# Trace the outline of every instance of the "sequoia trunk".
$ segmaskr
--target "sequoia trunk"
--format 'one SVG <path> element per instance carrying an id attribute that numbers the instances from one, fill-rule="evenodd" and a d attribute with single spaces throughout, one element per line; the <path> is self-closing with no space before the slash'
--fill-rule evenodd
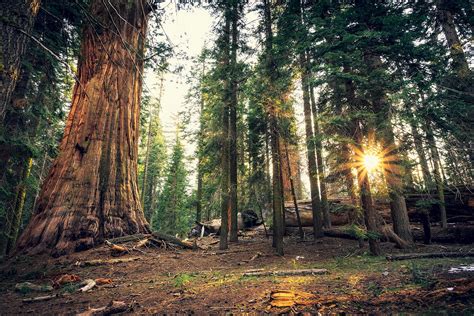
<path id="1" fill-rule="evenodd" d="M 145 0 L 120 0 L 108 5 L 104 1 L 96 0 L 91 3 L 90 13 L 99 25 L 89 25 L 84 29 L 78 71 L 78 81 L 75 85 L 71 107 L 60 148 L 60 152 L 43 184 L 34 215 L 18 243 L 18 249 L 33 252 L 48 252 L 59 255 L 92 247 L 105 239 L 131 234 L 149 232 L 149 227 L 142 211 L 137 181 L 137 147 L 139 132 L 139 116 L 141 95 L 144 46 L 149 8 Z"/>

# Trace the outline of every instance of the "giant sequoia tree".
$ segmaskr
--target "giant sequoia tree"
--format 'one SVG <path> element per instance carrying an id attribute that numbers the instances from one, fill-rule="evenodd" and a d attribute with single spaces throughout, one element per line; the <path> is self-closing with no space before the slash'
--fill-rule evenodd
<path id="1" fill-rule="evenodd" d="M 78 67 L 78 80 L 74 89 L 71 107 L 60 148 L 60 153 L 43 184 L 34 215 L 19 241 L 18 249 L 33 252 L 50 252 L 57 255 L 89 248 L 106 238 L 148 231 L 148 225 L 142 212 L 137 181 L 137 144 L 139 132 L 139 117 L 145 42 L 148 14 L 152 9 L 146 0 L 124 0 L 109 2 L 93 0 L 89 11 L 95 23 L 87 25 L 83 32 L 81 52 Z"/>

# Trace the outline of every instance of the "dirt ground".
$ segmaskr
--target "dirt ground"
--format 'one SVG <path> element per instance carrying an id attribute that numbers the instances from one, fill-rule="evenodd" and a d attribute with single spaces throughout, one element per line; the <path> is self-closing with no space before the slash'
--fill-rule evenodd
<path id="1" fill-rule="evenodd" d="M 366 248 L 359 248 L 356 241 L 333 238 L 323 238 L 316 241 L 301 241 L 294 237 L 286 237 L 285 242 L 285 257 L 276 256 L 271 246 L 271 239 L 266 239 L 261 232 L 252 232 L 242 237 L 238 243 L 232 243 L 227 251 L 218 251 L 217 238 L 205 237 L 197 243 L 207 249 L 189 250 L 151 247 L 132 252 L 118 258 L 140 257 L 137 261 L 93 266 L 79 266 L 78 262 L 96 259 L 111 259 L 110 249 L 105 246 L 59 258 L 43 257 L 15 257 L 0 267 L 0 315 L 31 314 L 62 314 L 71 315 L 107 305 L 112 300 L 125 302 L 129 307 L 128 314 L 241 314 L 318 312 L 322 314 L 345 313 L 365 313 L 378 314 L 397 313 L 474 314 L 474 271 L 450 273 L 449 269 L 465 265 L 474 267 L 474 258 L 404 260 L 391 262 L 382 257 L 368 256 Z M 51 285 L 53 280 L 64 274 L 76 274 L 82 279 L 110 278 L 113 283 L 94 287 L 88 292 L 77 292 L 80 282 L 63 285 L 48 293 L 25 290 L 15 290 L 15 284 L 27 281 L 39 285 Z M 241 275 L 246 271 L 255 269 L 274 270 L 291 270 L 305 268 L 328 268 L 328 273 L 323 275 L 250 277 Z M 312 295 L 311 302 L 301 302 L 290 307 L 271 307 L 271 292 L 279 290 L 303 291 Z M 473 251 L 473 245 L 420 245 L 402 252 Z M 53 294 L 59 295 L 46 301 L 24 303 L 24 299 Z M 392 244 L 384 243 L 382 247 L 385 254 L 401 253 Z"/>

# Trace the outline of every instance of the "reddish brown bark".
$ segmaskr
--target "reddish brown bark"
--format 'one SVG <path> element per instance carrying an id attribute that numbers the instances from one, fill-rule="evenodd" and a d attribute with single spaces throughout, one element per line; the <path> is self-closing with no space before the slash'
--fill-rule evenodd
<path id="1" fill-rule="evenodd" d="M 291 185 L 291 180 L 293 180 L 293 188 L 295 192 L 297 199 L 302 199 L 302 185 L 300 169 L 300 160 L 299 149 L 297 145 L 291 144 L 287 144 L 289 143 L 282 138 L 280 140 L 280 148 L 284 148 L 288 147 L 288 156 L 286 151 L 282 151 L 282 155 L 281 160 L 286 162 L 289 158 L 290 166 L 286 163 L 282 163 L 282 180 L 284 196 L 284 201 L 292 201 L 293 195 Z M 289 174 L 289 167 L 291 170 L 292 179 L 290 179 Z"/>
<path id="2" fill-rule="evenodd" d="M 131 234 L 148 232 L 149 228 L 142 211 L 137 181 L 137 145 L 139 133 L 139 117 L 142 81 L 143 59 L 148 10 L 145 0 L 114 1 L 114 8 L 102 1 L 94 0 L 89 13 L 101 24 L 87 26 L 84 30 L 78 72 L 79 82 L 75 85 L 71 107 L 60 148 L 60 152 L 43 184 L 34 215 L 18 243 L 18 249 L 32 253 L 46 252 L 58 255 L 89 248 L 109 238 Z"/>

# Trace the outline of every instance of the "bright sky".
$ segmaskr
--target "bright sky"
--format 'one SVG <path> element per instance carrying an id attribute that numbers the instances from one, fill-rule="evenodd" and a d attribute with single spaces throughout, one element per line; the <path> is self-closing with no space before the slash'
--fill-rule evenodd
<path id="1" fill-rule="evenodd" d="M 167 72 L 164 77 L 164 84 L 160 117 L 163 124 L 165 135 L 168 141 L 173 139 L 176 129 L 177 115 L 179 111 L 183 110 L 185 101 L 185 97 L 190 87 L 186 82 L 186 76 L 188 76 L 192 66 L 191 60 L 199 55 L 207 41 L 208 45 L 212 43 L 212 35 L 211 30 L 214 19 L 210 15 L 209 11 L 200 7 L 196 7 L 185 10 L 177 10 L 173 3 L 166 1 L 160 5 L 165 11 L 161 25 L 163 30 L 169 39 L 169 44 L 171 44 L 176 52 L 184 52 L 189 59 L 185 60 L 183 54 L 179 54 L 168 61 L 170 65 L 170 69 L 175 69 L 180 66 L 183 66 L 183 70 L 178 73 Z M 158 98 L 159 94 L 160 79 L 160 75 L 151 71 L 147 71 L 145 78 L 145 83 L 152 92 L 152 96 Z"/>
<path id="2" fill-rule="evenodd" d="M 172 144 L 175 136 L 178 113 L 184 109 L 186 95 L 191 87 L 186 82 L 186 78 L 190 73 L 192 65 L 192 59 L 198 57 L 205 45 L 211 48 L 215 40 L 212 29 L 218 22 L 207 9 L 197 6 L 191 7 L 185 10 L 177 10 L 173 1 L 167 0 L 159 6 L 165 10 L 161 24 L 163 30 L 177 54 L 168 61 L 172 70 L 183 65 L 183 70 L 178 73 L 167 72 L 164 77 L 164 86 L 160 116 L 168 144 Z M 246 35 L 247 45 L 254 47 L 258 46 L 254 31 L 260 18 L 256 11 L 249 10 L 245 13 Z M 149 71 L 145 75 L 146 88 L 150 90 L 152 97 L 159 98 L 160 74 Z M 298 124 L 299 135 L 303 135 L 303 120 L 302 107 L 297 101 L 295 107 Z M 304 151 L 301 151 L 303 182 L 307 187 Z M 194 145 L 185 142 L 186 155 L 191 156 L 194 152 Z M 190 183 L 195 184 L 195 174 L 191 174 Z M 296 100 L 302 99 L 296 91 Z M 256 56 L 244 56 L 247 60 Z M 184 59 L 185 54 L 188 58 Z"/>

